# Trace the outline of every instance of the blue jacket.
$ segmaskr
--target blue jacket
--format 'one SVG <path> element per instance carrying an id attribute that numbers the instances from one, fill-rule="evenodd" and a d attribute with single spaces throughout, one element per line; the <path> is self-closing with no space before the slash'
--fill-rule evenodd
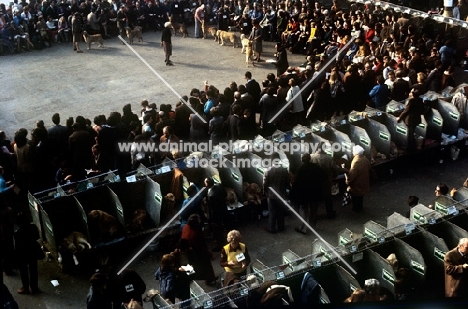
<path id="1" fill-rule="evenodd" d="M 382 84 L 377 84 L 379 85 L 374 86 L 372 90 L 369 93 L 369 95 L 374 103 L 375 103 L 375 107 L 379 109 L 385 107 L 385 106 L 388 102 L 389 101 L 390 93 L 388 86 L 386 84 L 380 85 Z"/>

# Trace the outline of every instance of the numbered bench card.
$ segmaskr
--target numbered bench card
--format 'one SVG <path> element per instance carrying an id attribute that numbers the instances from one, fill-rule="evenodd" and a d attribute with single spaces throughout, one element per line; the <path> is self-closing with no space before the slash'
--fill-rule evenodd
<path id="1" fill-rule="evenodd" d="M 241 261 L 245 260 L 245 257 L 243 253 L 240 253 L 236 255 L 236 258 L 238 262 L 243 262 Z"/>

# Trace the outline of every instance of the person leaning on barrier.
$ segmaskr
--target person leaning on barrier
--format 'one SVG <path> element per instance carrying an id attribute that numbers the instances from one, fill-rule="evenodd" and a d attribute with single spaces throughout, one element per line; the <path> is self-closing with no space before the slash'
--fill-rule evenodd
<path id="1" fill-rule="evenodd" d="M 418 89 L 414 88 L 410 92 L 409 96 L 410 98 L 402 113 L 396 118 L 397 122 L 404 121 L 408 128 L 408 142 L 407 151 L 412 151 L 416 149 L 416 143 L 414 135 L 416 127 L 421 123 L 421 116 L 424 111 L 424 105 L 423 100 L 419 97 L 419 93 Z"/>
<path id="2" fill-rule="evenodd" d="M 461 238 L 456 248 L 453 249 L 446 253 L 444 259 L 445 285 L 445 297 L 462 297 L 467 295 L 468 289 L 468 238 Z"/>
<path id="3" fill-rule="evenodd" d="M 226 274 L 223 284 L 224 287 L 231 285 L 242 280 L 246 276 L 247 272 L 247 267 L 250 263 L 251 259 L 247 248 L 245 244 L 240 242 L 241 238 L 240 232 L 236 230 L 231 230 L 227 235 L 227 244 L 222 248 L 221 252 L 220 265 L 225 268 Z"/>

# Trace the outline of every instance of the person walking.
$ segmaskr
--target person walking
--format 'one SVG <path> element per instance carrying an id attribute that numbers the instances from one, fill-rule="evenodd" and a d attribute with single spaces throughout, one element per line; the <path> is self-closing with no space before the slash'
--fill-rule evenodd
<path id="1" fill-rule="evenodd" d="M 357 212 L 361 212 L 363 208 L 363 197 L 370 193 L 370 178 L 369 174 L 371 169 L 370 161 L 364 156 L 364 150 L 361 146 L 357 145 L 353 147 L 353 158 L 349 172 L 345 175 L 346 179 L 346 183 L 350 192 L 352 199 L 353 207 L 353 211 Z"/>
<path id="2" fill-rule="evenodd" d="M 164 28 L 162 32 L 161 41 L 161 46 L 163 47 L 165 54 L 165 61 L 166 65 L 170 66 L 174 64 L 170 60 L 171 55 L 172 57 L 172 41 L 171 43 L 172 32 L 171 30 L 172 26 L 171 22 L 167 22 L 164 24 Z"/>
<path id="3" fill-rule="evenodd" d="M 263 179 L 263 193 L 267 196 L 269 215 L 266 231 L 270 233 L 275 233 L 278 231 L 284 231 L 285 227 L 285 206 L 275 193 L 279 194 L 283 199 L 287 199 L 287 191 L 290 183 L 288 170 L 284 167 L 280 165 L 280 155 L 276 152 L 270 156 L 271 162 L 271 166 L 265 173 Z"/>
<path id="4" fill-rule="evenodd" d="M 468 290 L 468 238 L 461 238 L 456 248 L 453 249 L 446 253 L 444 257 L 445 288 L 445 297 L 466 297 Z"/>

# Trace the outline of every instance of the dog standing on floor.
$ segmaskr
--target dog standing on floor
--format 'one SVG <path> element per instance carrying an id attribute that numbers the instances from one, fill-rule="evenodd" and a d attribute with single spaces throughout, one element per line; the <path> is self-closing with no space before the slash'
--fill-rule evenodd
<path id="1" fill-rule="evenodd" d="M 203 29 L 203 38 L 205 39 L 207 38 L 207 34 L 209 34 L 214 37 L 214 41 L 218 41 L 217 35 L 217 31 L 218 31 L 216 27 L 208 27 L 207 30 Z"/>
<path id="2" fill-rule="evenodd" d="M 238 44 L 239 40 L 239 37 L 234 33 L 221 30 L 218 30 L 217 33 L 218 40 L 218 44 L 223 45 L 224 45 L 224 41 L 229 41 L 234 44 L 233 45 L 234 49 Z"/>
<path id="3" fill-rule="evenodd" d="M 136 26 L 133 30 L 129 27 L 125 27 L 127 36 L 129 39 L 129 44 L 132 45 L 134 40 L 134 38 L 138 38 L 138 42 L 143 42 L 142 33 L 142 27 L 138 26 Z"/>
<path id="4" fill-rule="evenodd" d="M 174 22 L 170 16 L 169 18 L 169 22 L 171 22 L 174 33 L 174 36 L 176 36 L 177 32 L 181 33 L 182 34 L 184 38 L 188 36 L 188 33 L 186 25 L 183 23 Z"/>
<path id="5" fill-rule="evenodd" d="M 94 42 L 100 43 L 99 48 L 103 48 L 104 47 L 103 43 L 103 39 L 101 34 L 97 34 L 91 35 L 86 32 L 88 31 L 83 31 L 83 36 L 84 40 L 87 44 L 88 47 L 87 48 L 89 51 L 91 48 L 91 44 Z"/>
<path id="6" fill-rule="evenodd" d="M 246 56 L 245 61 L 248 68 L 249 62 L 250 61 L 252 61 L 252 65 L 255 66 L 254 62 L 252 46 L 252 42 L 249 40 L 245 34 L 241 34 L 240 39 L 241 37 L 241 41 L 242 47 L 241 53 L 244 53 L 245 51 Z"/>

